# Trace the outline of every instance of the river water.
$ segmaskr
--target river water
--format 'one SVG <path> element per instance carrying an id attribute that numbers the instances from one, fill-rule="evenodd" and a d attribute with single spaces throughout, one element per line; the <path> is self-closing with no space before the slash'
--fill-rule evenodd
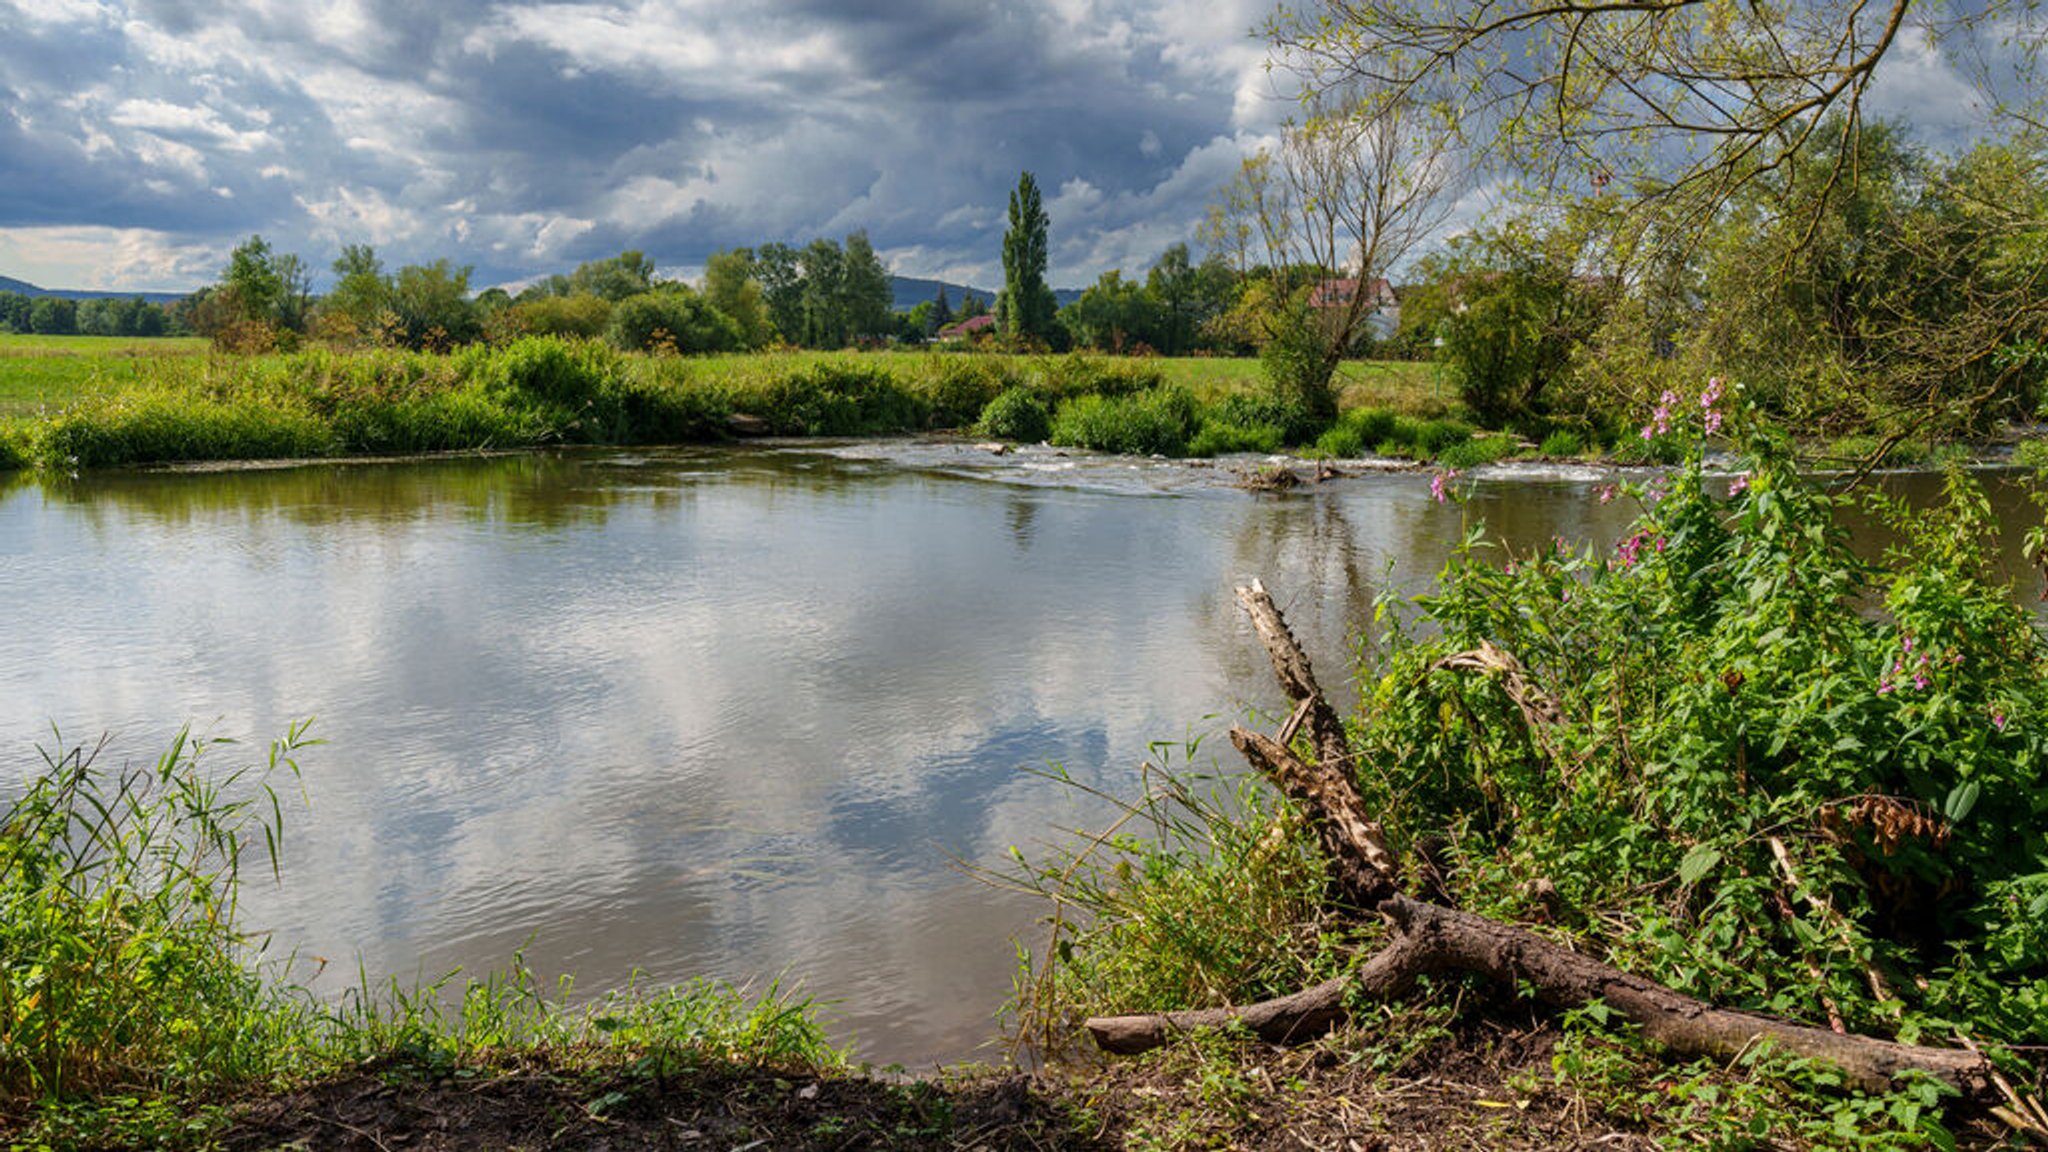
<path id="1" fill-rule="evenodd" d="M 1433 502 L 1426 473 L 1367 473 L 1276 495 L 1241 491 L 1230 467 L 1066 456 L 1041 448 L 998 457 L 957 442 L 888 442 L 311 465 L 276 469 L 98 474 L 0 492 L 0 706 L 1 788 L 37 765 L 35 750 L 111 738 L 108 757 L 153 762 L 180 725 L 243 743 L 208 753 L 218 766 L 250 761 L 293 720 L 314 717 L 300 788 L 289 789 L 283 878 L 252 871 L 244 915 L 331 994 L 359 979 L 424 980 L 503 967 L 518 949 L 543 977 L 574 974 L 579 992 L 703 976 L 800 986 L 863 1059 L 913 1066 L 987 1055 L 1020 943 L 1036 945 L 1045 907 L 967 875 L 1102 821 L 1104 806 L 1041 774 L 1052 763 L 1085 784 L 1130 796 L 1148 756 L 1238 770 L 1222 730 L 1281 703 L 1262 651 L 1234 604 L 1232 586 L 1261 576 L 1287 611 L 1331 688 L 1347 681 L 1349 647 L 1380 592 L 1421 590 L 1474 519 L 1514 545 L 1613 539 L 1629 508 L 1595 498 L 1612 477 L 1587 469 L 1501 468 L 1481 472 L 1465 505 Z"/>

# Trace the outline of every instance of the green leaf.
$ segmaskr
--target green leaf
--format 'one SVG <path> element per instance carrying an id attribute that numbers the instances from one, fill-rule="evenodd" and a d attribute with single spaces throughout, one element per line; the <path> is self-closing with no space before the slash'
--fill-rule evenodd
<path id="1" fill-rule="evenodd" d="M 1967 781 L 1951 790 L 1943 804 L 1943 814 L 1950 824 L 1958 824 L 1969 814 L 1976 804 L 1981 793 L 1981 787 L 1976 781 Z"/>
<path id="2" fill-rule="evenodd" d="M 1722 855 L 1718 849 L 1709 844 L 1699 844 L 1690 849 L 1680 863 L 1678 874 L 1681 885 L 1694 886 L 1720 862 Z"/>

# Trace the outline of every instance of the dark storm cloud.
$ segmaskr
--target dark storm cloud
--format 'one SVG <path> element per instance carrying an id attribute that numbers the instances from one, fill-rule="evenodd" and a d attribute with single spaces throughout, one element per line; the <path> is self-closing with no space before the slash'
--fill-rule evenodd
<path id="1" fill-rule="evenodd" d="M 443 257 L 477 265 L 478 283 L 534 276 L 634 246 L 675 271 L 696 266 L 715 248 L 866 230 L 902 272 L 989 278 L 997 266 L 1005 198 L 1021 170 L 1034 170 L 1054 203 L 1055 279 L 1083 283 L 1111 259 L 1149 261 L 1166 242 L 1190 237 L 1205 197 L 1275 116 L 1246 99 L 1260 54 L 1246 36 L 1259 5 L 1109 0 L 709 3 L 698 0 L 606 0 L 584 3 L 235 0 L 0 0 L 0 259 L 31 259 L 41 238 L 62 235 L 74 255 L 96 231 L 121 234 L 135 275 L 196 268 L 195 250 L 219 254 L 253 231 L 324 266 L 343 243 L 371 241 L 390 264 Z M 175 261 L 137 257 L 149 243 L 185 254 Z"/>

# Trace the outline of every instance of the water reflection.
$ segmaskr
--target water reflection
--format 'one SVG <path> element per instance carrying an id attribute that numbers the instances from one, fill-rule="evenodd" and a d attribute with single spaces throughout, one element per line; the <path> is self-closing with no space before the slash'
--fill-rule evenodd
<path id="1" fill-rule="evenodd" d="M 1599 504 L 1585 480 L 1480 482 L 1464 507 L 1431 503 L 1426 476 L 1376 475 L 1276 497 L 1235 491 L 1217 471 L 1034 455 L 1000 459 L 941 444 L 535 456 L 231 472 L 102 475 L 0 493 L 0 734 L 23 763 L 53 720 L 80 738 L 111 727 L 129 759 L 149 758 L 179 722 L 258 740 L 309 714 L 328 743 L 304 756 L 308 810 L 293 817 L 283 886 L 253 890 L 247 907 L 283 948 L 333 958 L 337 987 L 362 963 L 373 979 L 502 964 L 517 947 L 544 973 L 574 971 L 585 991 L 617 985 L 638 967 L 656 981 L 789 975 L 826 1000 L 869 1059 L 915 1064 L 967 1055 L 986 1038 L 1012 972 L 1011 937 L 1045 910 L 967 880 L 954 861 L 988 864 L 1102 813 L 1028 771 L 1056 761 L 1086 783 L 1129 792 L 1149 742 L 1201 735 L 1279 699 L 1229 588 L 1257 574 L 1276 590 L 1330 684 L 1345 679 L 1347 642 L 1382 589 L 1419 589 L 1477 516 L 1517 549 L 1566 538 L 1611 541 L 1628 510 Z"/>

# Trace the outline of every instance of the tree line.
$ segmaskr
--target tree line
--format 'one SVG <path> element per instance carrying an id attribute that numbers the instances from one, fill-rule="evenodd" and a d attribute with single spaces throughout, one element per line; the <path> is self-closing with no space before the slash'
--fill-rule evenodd
<path id="1" fill-rule="evenodd" d="M 18 334 L 150 337 L 192 334 L 179 306 L 167 307 L 138 297 L 76 300 L 51 296 L 33 296 L 11 291 L 0 291 L 0 330 Z"/>

